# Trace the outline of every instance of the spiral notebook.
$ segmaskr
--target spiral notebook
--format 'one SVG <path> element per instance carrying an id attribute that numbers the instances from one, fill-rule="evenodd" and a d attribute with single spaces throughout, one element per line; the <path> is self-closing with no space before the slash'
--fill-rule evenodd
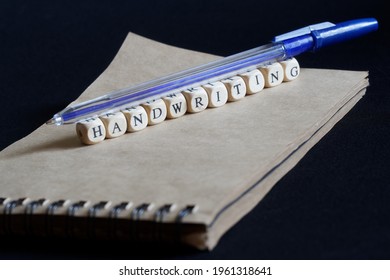
<path id="1" fill-rule="evenodd" d="M 359 72 L 312 69 L 302 69 L 298 79 L 227 104 L 219 108 L 209 109 L 197 114 L 188 114 L 178 119 L 166 121 L 138 132 L 107 140 L 97 145 L 87 146 L 80 144 L 73 125 L 59 127 L 43 125 L 26 137 L 9 146 L 0 153 L 0 233 L 13 235 L 54 236 L 69 238 L 85 238 L 122 239 L 184 243 L 200 249 L 212 249 L 224 233 L 260 202 L 278 180 L 292 168 L 305 154 L 314 145 L 349 111 L 364 94 L 368 85 L 367 72 Z M 125 87 L 213 60 L 215 56 L 174 47 L 143 38 L 134 34 L 129 34 L 114 60 L 96 81 L 87 88 L 77 101 L 85 100 L 115 89 Z"/>

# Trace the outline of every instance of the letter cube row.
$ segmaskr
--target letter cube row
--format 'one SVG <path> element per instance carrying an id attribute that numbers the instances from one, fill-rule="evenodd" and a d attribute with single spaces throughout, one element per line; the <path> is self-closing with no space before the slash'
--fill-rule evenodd
<path id="1" fill-rule="evenodd" d="M 81 121 L 76 124 L 76 132 L 82 143 L 90 145 L 98 143 L 106 139 L 115 138 L 121 136 L 127 132 L 136 132 L 144 129 L 148 126 L 156 125 L 162 122 L 167 118 L 172 119 L 180 117 L 187 113 L 198 113 L 208 108 L 216 108 L 222 106 L 228 102 L 232 102 L 240 100 L 247 94 L 254 94 L 260 92 L 265 87 L 274 87 L 284 82 L 288 82 L 297 78 L 300 72 L 299 62 L 294 58 L 291 58 L 284 61 L 263 66 L 217 82 L 210 83 L 197 87 L 188 89 L 178 93 L 171 94 L 165 97 L 147 102 L 135 107 L 127 108 L 115 113 L 107 113 L 95 118 L 91 118 Z"/>

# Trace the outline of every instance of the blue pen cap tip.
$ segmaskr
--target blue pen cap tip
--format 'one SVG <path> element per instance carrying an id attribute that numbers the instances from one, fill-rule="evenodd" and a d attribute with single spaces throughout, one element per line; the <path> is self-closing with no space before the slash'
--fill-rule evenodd
<path id="1" fill-rule="evenodd" d="M 312 35 L 315 41 L 314 50 L 329 45 L 356 38 L 374 31 L 378 30 L 378 21 L 374 18 L 362 18 L 364 19 L 359 19 L 343 22 L 331 27 L 319 30 L 313 30 Z"/>

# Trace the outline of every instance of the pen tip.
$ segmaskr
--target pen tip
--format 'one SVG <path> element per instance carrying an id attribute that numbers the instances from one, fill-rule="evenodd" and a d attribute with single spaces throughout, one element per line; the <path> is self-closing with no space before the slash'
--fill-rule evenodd
<path id="1" fill-rule="evenodd" d="M 61 116 L 57 116 L 59 115 L 58 114 L 54 115 L 54 117 L 47 121 L 46 124 L 49 125 L 60 125 L 64 124 L 63 120 Z"/>
<path id="2" fill-rule="evenodd" d="M 46 122 L 47 125 L 51 125 L 55 124 L 55 120 L 53 119 L 51 119 Z"/>

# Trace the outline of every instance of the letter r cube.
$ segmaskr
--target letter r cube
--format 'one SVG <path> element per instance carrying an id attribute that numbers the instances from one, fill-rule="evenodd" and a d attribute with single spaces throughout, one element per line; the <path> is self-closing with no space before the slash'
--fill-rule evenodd
<path id="1" fill-rule="evenodd" d="M 205 89 L 201 87 L 194 87 L 196 88 L 191 88 L 186 90 L 182 92 L 187 102 L 187 111 L 191 113 L 197 113 L 202 111 L 206 109 L 208 105 L 209 102 L 208 95 Z"/>

